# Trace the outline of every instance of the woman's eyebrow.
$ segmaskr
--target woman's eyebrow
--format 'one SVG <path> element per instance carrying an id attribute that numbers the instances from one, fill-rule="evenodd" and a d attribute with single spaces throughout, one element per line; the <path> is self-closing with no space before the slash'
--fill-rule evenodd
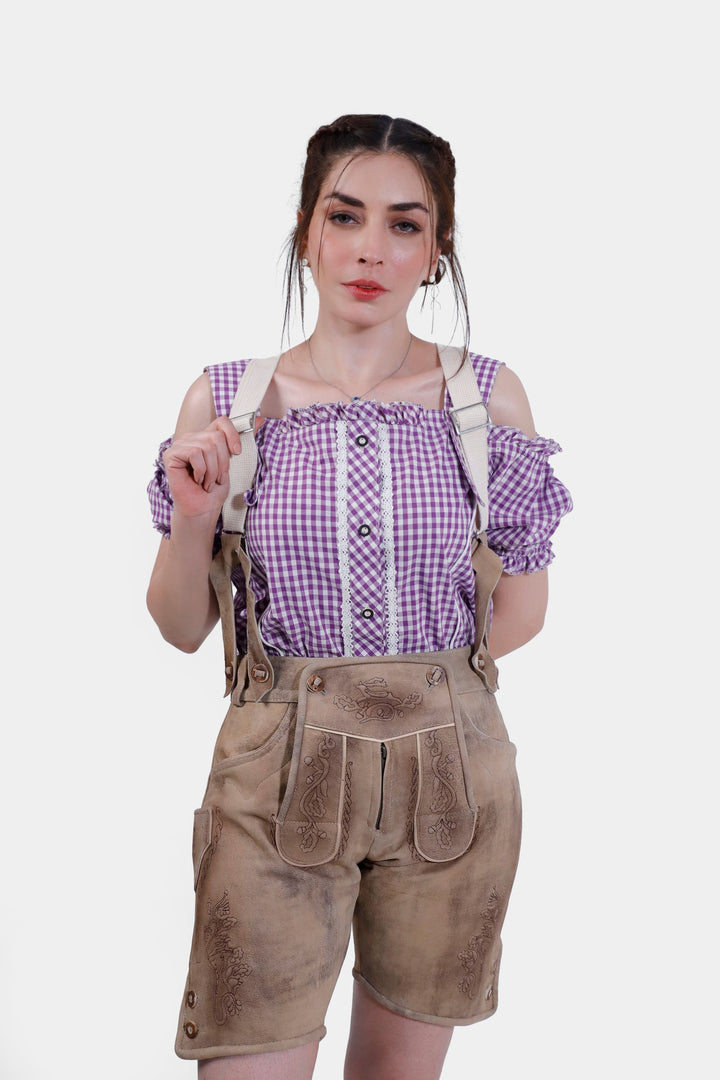
<path id="1" fill-rule="evenodd" d="M 325 200 L 335 200 L 357 208 L 365 208 L 365 204 L 360 200 L 352 196 L 336 191 L 334 191 L 325 196 Z M 420 202 L 411 201 L 392 204 L 387 207 L 391 211 L 406 212 L 412 210 L 420 210 L 429 214 L 428 208 Z"/>

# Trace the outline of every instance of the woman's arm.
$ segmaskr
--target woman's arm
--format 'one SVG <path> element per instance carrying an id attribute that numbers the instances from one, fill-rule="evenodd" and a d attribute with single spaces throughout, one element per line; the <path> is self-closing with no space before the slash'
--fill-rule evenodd
<path id="1" fill-rule="evenodd" d="M 511 575 L 503 573 L 493 594 L 493 612 L 489 643 L 490 654 L 496 659 L 520 647 L 542 630 L 548 599 L 548 574 L 546 569 L 529 574 Z M 507 367 L 499 367 L 488 405 L 493 424 L 518 428 L 530 438 L 535 438 L 537 434 L 528 400 L 523 386 L 517 375 Z"/>
<path id="2" fill-rule="evenodd" d="M 228 492 L 229 455 L 240 452 L 240 439 L 228 418 L 217 418 L 209 377 L 205 372 L 190 388 L 182 405 L 173 442 L 163 456 L 173 502 L 171 536 L 161 540 L 147 595 L 147 605 L 164 638 L 182 651 L 194 653 L 210 632 L 218 620 L 217 601 L 208 577 L 218 516 Z"/>

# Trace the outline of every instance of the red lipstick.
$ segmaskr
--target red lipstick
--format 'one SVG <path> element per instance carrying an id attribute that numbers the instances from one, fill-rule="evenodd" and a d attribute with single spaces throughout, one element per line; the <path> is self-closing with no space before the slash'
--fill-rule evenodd
<path id="1" fill-rule="evenodd" d="M 374 280 L 366 279 L 359 279 L 349 282 L 343 283 L 345 288 L 357 299 L 365 301 L 375 299 L 387 291 L 387 290 Z"/>

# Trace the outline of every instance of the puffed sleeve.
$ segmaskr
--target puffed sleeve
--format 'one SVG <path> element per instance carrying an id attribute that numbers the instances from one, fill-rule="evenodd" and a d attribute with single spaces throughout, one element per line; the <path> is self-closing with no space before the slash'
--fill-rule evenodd
<path id="1" fill-rule="evenodd" d="M 489 473 L 489 519 L 487 534 L 489 546 L 502 558 L 504 571 L 512 575 L 535 572 L 548 566 L 554 557 L 550 540 L 561 518 L 573 508 L 569 491 L 555 476 L 548 459 L 555 453 L 561 452 L 561 447 L 551 439 L 541 436 L 531 439 L 517 428 L 490 425 L 488 433 Z"/>
<path id="2" fill-rule="evenodd" d="M 173 439 L 169 438 L 160 444 L 152 478 L 147 488 L 154 528 L 166 536 L 170 536 L 171 529 L 170 520 L 173 504 L 166 472 L 161 457 L 170 445 Z"/>

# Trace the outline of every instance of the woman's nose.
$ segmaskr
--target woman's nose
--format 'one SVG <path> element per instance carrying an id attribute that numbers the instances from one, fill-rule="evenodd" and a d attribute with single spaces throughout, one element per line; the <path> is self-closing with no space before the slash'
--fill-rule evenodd
<path id="1" fill-rule="evenodd" d="M 382 264 L 384 258 L 382 230 L 367 228 L 361 237 L 358 247 L 358 259 L 359 263 L 370 266 Z"/>
<path id="2" fill-rule="evenodd" d="M 365 253 L 359 255 L 358 260 L 360 263 L 368 265 L 382 265 L 383 261 L 382 257 L 380 255 L 368 253 L 366 250 Z"/>

